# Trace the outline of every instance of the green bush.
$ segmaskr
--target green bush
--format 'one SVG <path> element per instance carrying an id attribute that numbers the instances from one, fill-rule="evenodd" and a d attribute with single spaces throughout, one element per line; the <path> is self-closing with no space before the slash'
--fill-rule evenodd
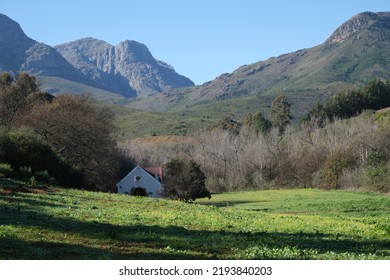
<path id="1" fill-rule="evenodd" d="M 380 164 L 382 165 L 371 166 L 367 167 L 366 172 L 367 177 L 366 175 L 367 180 L 366 184 L 370 190 L 378 192 L 389 192 L 390 190 L 390 164 Z"/>
<path id="2" fill-rule="evenodd" d="M 37 181 L 35 177 L 33 176 L 29 178 L 28 183 L 29 185 L 35 187 L 37 185 Z"/>
<path id="3" fill-rule="evenodd" d="M 9 132 L 0 135 L 0 161 L 8 163 L 13 170 L 15 170 L 14 175 L 23 180 L 29 180 L 33 175 L 36 180 L 48 183 L 55 181 L 65 186 L 70 186 L 75 187 L 84 185 L 84 177 L 81 171 L 78 170 L 62 160 L 53 150 L 49 144 L 36 134 L 27 130 L 20 130 Z M 52 179 L 53 176 L 55 180 Z"/>
<path id="4" fill-rule="evenodd" d="M 321 180 L 321 184 L 323 188 L 328 189 L 336 189 L 341 187 L 339 181 L 345 169 L 354 167 L 356 160 L 351 152 L 342 150 L 338 150 L 331 154 L 325 162 L 320 172 Z"/>
<path id="5" fill-rule="evenodd" d="M 11 164 L 15 170 L 25 166 L 31 167 L 32 171 L 45 170 L 53 169 L 58 164 L 58 158 L 49 145 L 45 142 L 38 136 L 34 133 L 29 131 L 17 131 L 9 134 L 9 144 L 6 154 L 7 162 Z"/>
<path id="6" fill-rule="evenodd" d="M 22 180 L 26 180 L 30 179 L 32 175 L 32 171 L 31 167 L 25 166 L 21 166 L 23 167 L 20 167 L 17 173 L 18 173 L 18 178 Z"/>
<path id="7" fill-rule="evenodd" d="M 6 178 L 10 178 L 14 176 L 14 171 L 10 164 L 5 163 L 1 163 L 0 166 L 0 174 L 4 176 Z"/>
<path id="8" fill-rule="evenodd" d="M 189 202 L 199 198 L 206 198 L 204 197 L 212 198 L 209 192 L 205 186 L 205 182 L 206 178 L 204 174 L 201 170 L 199 165 L 193 161 L 185 161 L 176 159 L 172 159 L 171 161 L 166 164 L 166 168 L 165 181 L 163 195 L 168 198 Z"/>
<path id="9" fill-rule="evenodd" d="M 38 182 L 49 184 L 54 184 L 56 183 L 56 179 L 50 176 L 49 172 L 46 170 L 42 171 L 38 171 L 34 173 L 34 176 Z"/>
<path id="10" fill-rule="evenodd" d="M 387 163 L 385 154 L 378 152 L 374 152 L 369 155 L 367 159 L 365 171 L 365 184 L 367 189 L 372 191 L 379 192 L 390 192 L 390 163 Z"/>

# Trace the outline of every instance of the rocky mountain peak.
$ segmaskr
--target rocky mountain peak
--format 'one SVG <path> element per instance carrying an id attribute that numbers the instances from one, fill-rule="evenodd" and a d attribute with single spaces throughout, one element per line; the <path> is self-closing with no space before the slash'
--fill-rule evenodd
<path id="1" fill-rule="evenodd" d="M 102 88 L 122 95 L 128 97 L 141 97 L 155 94 L 171 88 L 193 85 L 193 82 L 187 78 L 176 73 L 172 67 L 165 63 L 157 60 L 153 57 L 148 48 L 143 44 L 135 41 L 127 40 L 120 43 L 115 47 L 104 41 L 92 38 L 84 38 L 72 42 L 56 46 L 56 50 L 71 64 L 85 75 L 89 77 Z"/>
<path id="2" fill-rule="evenodd" d="M 34 42 L 31 38 L 30 40 L 23 31 L 19 24 L 8 17 L 6 15 L 0 14 L 0 46 L 4 47 L 5 42 L 7 45 L 22 41 L 30 43 L 30 45 Z"/>
<path id="3" fill-rule="evenodd" d="M 28 72 L 35 75 L 59 76 L 76 81 L 80 81 L 81 79 L 78 71 L 71 66 L 56 50 L 49 46 L 42 43 L 39 43 L 28 37 L 23 31 L 19 24 L 3 14 L 0 14 L 0 60 L 1 70 L 17 73 L 18 72 Z"/>
<path id="4" fill-rule="evenodd" d="M 328 38 L 327 43 L 338 43 L 342 42 L 347 39 L 351 36 L 368 26 L 371 20 L 371 14 L 373 13 L 363 13 L 355 16 L 346 22 L 334 31 L 332 35 Z"/>
<path id="5" fill-rule="evenodd" d="M 390 13 L 383 12 L 383 13 L 364 12 L 356 15 L 336 29 L 331 36 L 327 39 L 326 43 L 330 44 L 335 43 L 339 43 L 344 41 L 354 35 L 367 28 L 372 25 L 378 25 L 382 26 L 383 24 L 390 25 Z"/>
<path id="6" fill-rule="evenodd" d="M 115 48 L 121 58 L 121 59 L 125 60 L 130 63 L 135 62 L 144 62 L 153 64 L 155 63 L 155 59 L 154 58 L 147 47 L 143 44 L 135 41 L 130 40 L 126 40 L 126 41 L 119 43 Z"/>
<path id="7" fill-rule="evenodd" d="M 54 47 L 57 49 L 61 48 L 62 49 L 68 48 L 69 49 L 78 49 L 84 51 L 94 49 L 92 50 L 97 50 L 108 47 L 111 47 L 111 45 L 104 41 L 100 40 L 91 37 L 87 37 L 85 38 L 79 39 L 68 43 L 59 45 Z"/>
<path id="8" fill-rule="evenodd" d="M 169 64 L 155 59 L 149 50 L 144 44 L 130 40 L 123 41 L 116 46 L 112 46 L 107 42 L 89 37 L 52 47 L 35 41 L 26 36 L 19 24 L 3 14 L 0 14 L 0 71 L 4 71 L 16 73 L 21 72 L 27 72 L 42 78 L 49 77 L 63 79 L 80 84 L 79 86 L 72 83 L 72 87 L 83 89 L 83 84 L 101 89 L 127 97 L 139 97 L 157 94 L 169 89 L 195 85 L 192 81 L 184 76 L 178 74 Z M 44 85 L 48 91 L 61 92 L 57 84 L 49 86 Z"/>
<path id="9" fill-rule="evenodd" d="M 3 68 L 8 69 L 12 71 L 16 71 L 20 65 L 24 62 L 26 56 L 25 51 L 34 45 L 36 42 L 26 36 L 19 24 L 8 17 L 0 13 L 0 62 Z"/>

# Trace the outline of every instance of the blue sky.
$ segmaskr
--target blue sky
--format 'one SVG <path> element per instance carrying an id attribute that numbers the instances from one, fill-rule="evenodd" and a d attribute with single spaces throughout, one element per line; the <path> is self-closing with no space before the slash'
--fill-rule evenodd
<path id="1" fill-rule="evenodd" d="M 135 40 L 147 45 L 154 57 L 172 65 L 178 73 L 185 75 L 198 84 L 211 80 L 223 73 L 231 72 L 240 66 L 304 48 L 309 48 L 322 43 L 340 25 L 356 14 L 365 11 L 390 11 L 390 0 L 324 0 L 318 1 L 296 0 L 143 0 L 112 0 L 108 1 L 92 0 L 64 0 L 60 1 L 46 0 L 0 0 L 0 12 L 18 22 L 29 37 L 52 46 L 86 37 L 92 37 L 103 40 L 113 45 L 125 40 Z"/>

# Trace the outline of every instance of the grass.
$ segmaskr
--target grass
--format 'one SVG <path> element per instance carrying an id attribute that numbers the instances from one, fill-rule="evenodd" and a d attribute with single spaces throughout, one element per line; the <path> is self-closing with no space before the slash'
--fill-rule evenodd
<path id="1" fill-rule="evenodd" d="M 58 188 L 47 188 L 33 189 L 3 180 L 0 189 L 0 259 L 390 259 L 390 197 L 376 194 L 338 191 L 322 191 L 310 189 L 248 192 L 225 194 L 215 194 L 211 200 L 204 200 L 191 204 L 160 199 L 138 198 L 115 194 L 108 194 Z"/>
<path id="2" fill-rule="evenodd" d="M 194 131 L 213 126 L 218 120 L 212 118 L 192 116 L 184 114 L 161 112 L 151 112 L 143 111 L 117 106 L 110 106 L 115 113 L 115 124 L 119 132 L 118 138 L 121 140 L 126 140 L 141 137 L 145 137 L 167 135 L 189 135 Z"/>

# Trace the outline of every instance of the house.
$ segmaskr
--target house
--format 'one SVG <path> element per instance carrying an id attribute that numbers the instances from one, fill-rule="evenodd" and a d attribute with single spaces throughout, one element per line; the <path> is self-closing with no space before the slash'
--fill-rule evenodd
<path id="1" fill-rule="evenodd" d="M 136 196 L 144 196 L 158 198 L 162 196 L 162 167 L 152 168 L 144 168 L 137 166 L 120 181 L 117 184 L 118 193 L 126 194 Z"/>

